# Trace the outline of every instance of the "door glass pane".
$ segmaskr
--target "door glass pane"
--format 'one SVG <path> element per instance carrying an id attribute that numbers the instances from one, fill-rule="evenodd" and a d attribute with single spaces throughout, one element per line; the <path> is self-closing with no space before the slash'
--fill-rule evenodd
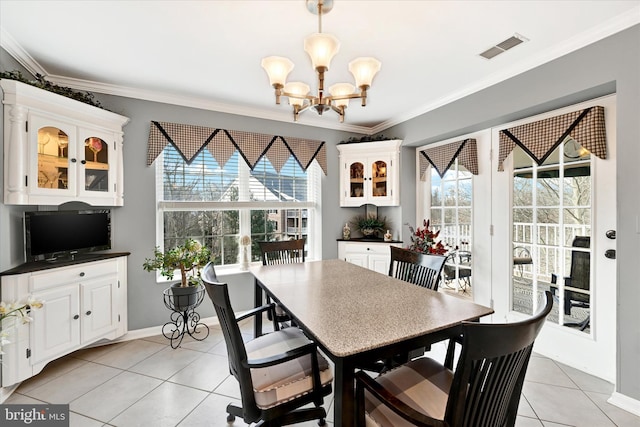
<path id="1" fill-rule="evenodd" d="M 38 188 L 65 189 L 68 187 L 68 172 L 69 164 L 68 149 L 69 139 L 68 135 L 57 127 L 46 127 L 38 129 Z"/>
<path id="2" fill-rule="evenodd" d="M 471 179 L 465 179 L 459 181 L 458 190 L 458 206 L 471 206 L 472 196 L 472 184 Z"/>
<path id="3" fill-rule="evenodd" d="M 440 176 L 436 173 L 431 173 L 431 206 L 433 207 L 438 206 L 442 206 L 443 201 L 441 185 L 442 182 Z"/>
<path id="4" fill-rule="evenodd" d="M 364 197 L 364 165 L 359 162 L 355 162 L 350 165 L 350 197 Z"/>
<path id="5" fill-rule="evenodd" d="M 386 162 L 382 161 L 375 161 L 372 165 L 372 193 L 373 197 L 387 197 L 387 166 Z"/>
<path id="6" fill-rule="evenodd" d="M 84 140 L 85 148 L 85 162 L 84 166 L 85 174 L 85 190 L 90 191 L 107 192 L 109 189 L 108 174 L 109 168 L 108 149 L 108 145 L 103 139 L 96 137 L 90 137 Z"/>

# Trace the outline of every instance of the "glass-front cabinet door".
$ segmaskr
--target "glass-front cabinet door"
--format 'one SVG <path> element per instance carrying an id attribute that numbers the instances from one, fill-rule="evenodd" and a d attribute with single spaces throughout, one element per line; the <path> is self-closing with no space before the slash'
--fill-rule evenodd
<path id="1" fill-rule="evenodd" d="M 31 116 L 30 124 L 34 129 L 31 150 L 37 154 L 32 157 L 31 168 L 32 172 L 30 185 L 33 193 L 46 194 L 54 192 L 62 194 L 74 194 L 76 186 L 75 172 L 77 159 L 75 158 L 76 140 L 76 130 L 75 126 L 59 121 L 37 116 Z"/>
<path id="2" fill-rule="evenodd" d="M 382 198 L 387 197 L 387 162 L 382 160 L 376 160 L 371 163 L 371 197 L 376 198 Z"/>
<path id="3" fill-rule="evenodd" d="M 81 144 L 80 154 L 84 162 L 81 162 L 82 167 L 79 171 L 79 192 L 93 194 L 110 192 L 113 186 L 112 170 L 111 163 L 112 163 L 111 154 L 114 148 L 109 136 L 94 130 L 80 128 L 78 133 Z"/>
<path id="4" fill-rule="evenodd" d="M 364 185 L 365 185 L 364 171 L 364 167 L 363 163 L 358 161 L 354 162 L 349 165 L 349 189 L 350 197 L 355 198 L 363 198 L 365 195 Z"/>

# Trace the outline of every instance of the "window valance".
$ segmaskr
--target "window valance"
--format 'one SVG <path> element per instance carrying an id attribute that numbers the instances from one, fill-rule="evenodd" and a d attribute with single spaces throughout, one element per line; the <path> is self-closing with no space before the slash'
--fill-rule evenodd
<path id="1" fill-rule="evenodd" d="M 498 170 L 503 172 L 503 163 L 507 156 L 512 152 L 516 145 L 520 146 L 526 153 L 541 166 L 547 158 L 569 135 L 593 154 L 606 160 L 606 136 L 604 114 L 604 109 L 601 105 L 589 108 L 502 130 L 499 133 L 499 149 Z"/>
<path id="2" fill-rule="evenodd" d="M 457 157 L 458 162 L 474 175 L 478 175 L 477 144 L 476 139 L 470 138 L 420 151 L 420 176 L 421 180 L 426 180 L 424 174 L 429 164 L 433 166 L 439 175 L 443 177 L 454 162 Z"/>
<path id="3" fill-rule="evenodd" d="M 214 128 L 184 124 L 151 121 L 148 143 L 147 166 L 151 165 L 167 144 L 172 144 L 189 165 L 205 146 L 222 168 L 233 154 L 237 150 L 252 170 L 263 156 L 267 158 L 278 173 L 292 155 L 305 172 L 315 158 L 326 175 L 327 171 L 326 146 L 324 141 L 309 140 L 305 139 Z"/>

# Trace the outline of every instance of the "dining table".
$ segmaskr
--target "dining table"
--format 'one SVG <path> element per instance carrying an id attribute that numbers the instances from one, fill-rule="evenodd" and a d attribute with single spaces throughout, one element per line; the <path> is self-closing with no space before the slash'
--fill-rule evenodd
<path id="1" fill-rule="evenodd" d="M 291 316 L 293 322 L 305 332 L 334 364 L 334 426 L 355 426 L 355 393 L 354 376 L 357 368 L 417 348 L 424 347 L 460 334 L 463 321 L 475 321 L 493 313 L 492 309 L 458 297 L 420 287 L 338 259 L 331 259 L 299 263 L 249 267 L 255 278 L 255 305 L 263 305 L 265 293 Z M 256 336 L 262 334 L 262 318 L 256 315 L 254 327 Z"/>

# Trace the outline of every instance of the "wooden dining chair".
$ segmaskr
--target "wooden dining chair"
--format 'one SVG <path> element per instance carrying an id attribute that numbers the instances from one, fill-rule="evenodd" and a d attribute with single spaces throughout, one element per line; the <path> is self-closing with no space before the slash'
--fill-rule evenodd
<path id="1" fill-rule="evenodd" d="M 434 255 L 421 253 L 398 247 L 391 246 L 391 259 L 389 269 L 389 276 L 394 277 L 413 284 L 437 291 L 446 256 Z"/>
<path id="2" fill-rule="evenodd" d="M 261 252 L 262 265 L 270 265 L 287 264 L 305 262 L 305 239 L 297 239 L 293 240 L 273 241 L 257 241 Z M 276 312 L 276 320 L 283 326 L 287 326 L 291 320 L 290 316 L 280 307 L 276 305 L 275 314 Z M 271 302 L 268 295 L 266 298 L 267 303 Z"/>
<path id="3" fill-rule="evenodd" d="M 396 278 L 437 292 L 442 270 L 446 259 L 445 256 L 420 253 L 398 247 L 390 246 L 391 258 L 388 276 Z M 373 362 L 372 364 L 361 367 L 374 372 L 382 373 L 392 368 L 413 358 L 422 356 L 428 348 L 421 347 L 405 353 L 399 354 L 392 358 Z"/>
<path id="4" fill-rule="evenodd" d="M 280 426 L 317 419 L 320 426 L 325 425 L 326 412 L 323 407 L 324 397 L 331 393 L 333 374 L 327 361 L 317 350 L 316 344 L 307 338 L 299 328 L 291 327 L 280 331 L 274 317 L 274 331 L 245 343 L 238 325 L 240 321 L 273 309 L 275 304 L 268 304 L 254 309 L 236 318 L 230 302 L 227 283 L 218 282 L 213 264 L 209 263 L 204 268 L 201 276 L 207 292 L 214 306 L 223 334 L 227 350 L 230 372 L 240 384 L 241 406 L 230 403 L 227 407 L 227 422 L 233 422 L 236 417 L 241 417 L 247 424 L 262 421 L 257 425 L 266 426 Z"/>
<path id="5" fill-rule="evenodd" d="M 373 425 L 380 426 L 470 426 L 479 427 L 514 426 L 525 375 L 535 339 L 553 305 L 552 295 L 548 290 L 545 294 L 545 303 L 537 314 L 526 320 L 508 324 L 492 324 L 465 322 L 462 326 L 462 348 L 455 372 L 429 357 L 413 360 L 374 379 L 363 371 L 356 373 L 357 426 Z"/>

